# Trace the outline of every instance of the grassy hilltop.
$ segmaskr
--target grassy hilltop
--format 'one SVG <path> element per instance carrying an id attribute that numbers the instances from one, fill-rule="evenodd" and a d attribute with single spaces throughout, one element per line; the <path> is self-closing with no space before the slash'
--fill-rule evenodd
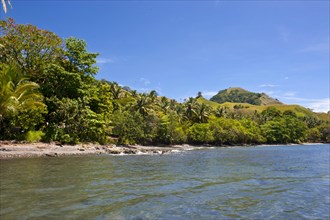
<path id="1" fill-rule="evenodd" d="M 219 91 L 216 95 L 211 98 L 210 101 L 216 102 L 221 104 L 222 103 L 228 102 L 239 103 L 246 103 L 254 105 L 259 105 L 266 106 L 273 105 L 282 104 L 279 100 L 275 99 L 274 99 L 270 97 L 264 93 L 256 93 L 248 91 L 242 88 L 236 87 L 234 88 L 230 88 L 223 90 Z"/>

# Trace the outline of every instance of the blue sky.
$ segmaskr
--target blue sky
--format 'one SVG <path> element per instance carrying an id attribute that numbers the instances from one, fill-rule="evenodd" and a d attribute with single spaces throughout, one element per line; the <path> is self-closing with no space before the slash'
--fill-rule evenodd
<path id="1" fill-rule="evenodd" d="M 12 17 L 19 23 L 29 23 L 54 32 L 64 38 L 72 36 L 86 40 L 90 52 L 99 52 L 98 64 L 100 71 L 96 78 L 117 82 L 122 85 L 127 85 L 141 92 L 155 90 L 160 94 L 182 101 L 189 96 L 195 96 L 199 90 L 208 98 L 220 90 L 230 87 L 241 87 L 256 92 L 264 92 L 288 104 L 295 103 L 311 108 L 315 111 L 329 111 L 329 1 L 129 1 L 19 1 L 12 0 L 13 9 L 6 14 L 1 11 L 1 18 Z"/>

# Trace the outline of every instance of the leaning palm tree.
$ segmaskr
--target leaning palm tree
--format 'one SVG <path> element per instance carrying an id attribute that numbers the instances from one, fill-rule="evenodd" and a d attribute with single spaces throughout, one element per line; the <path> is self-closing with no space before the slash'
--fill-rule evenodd
<path id="1" fill-rule="evenodd" d="M 207 105 L 203 103 L 201 104 L 197 104 L 197 110 L 196 112 L 199 124 L 200 123 L 206 123 L 208 120 L 210 113 L 210 107 Z"/>
<path id="2" fill-rule="evenodd" d="M 196 112 L 197 104 L 196 99 L 195 99 L 191 97 L 190 96 L 189 100 L 184 103 L 185 109 L 185 114 L 188 120 L 194 120 L 192 119 L 196 116 Z"/>
<path id="3" fill-rule="evenodd" d="M 43 97 L 37 90 L 39 87 L 39 85 L 33 82 L 26 80 L 21 73 L 19 69 L 16 66 L 11 65 L 7 66 L 3 66 L 0 71 L 0 122 L 6 115 L 17 112 L 20 110 L 26 110 L 31 109 L 36 107 L 40 107 L 44 106 L 43 101 L 42 103 Z"/>
<path id="4" fill-rule="evenodd" d="M 5 0 L 1 0 L 4 12 L 6 13 L 7 12 L 7 8 L 6 1 Z M 10 0 L 7 0 L 7 4 L 12 8 Z"/>

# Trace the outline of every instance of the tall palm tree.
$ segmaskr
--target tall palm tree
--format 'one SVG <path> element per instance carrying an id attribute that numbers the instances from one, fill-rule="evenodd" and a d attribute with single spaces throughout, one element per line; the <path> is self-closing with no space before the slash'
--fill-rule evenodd
<path id="1" fill-rule="evenodd" d="M 199 123 L 206 123 L 208 120 L 210 113 L 210 107 L 207 105 L 203 103 L 202 104 L 198 104 L 197 106 L 196 113 L 198 120 Z"/>
<path id="2" fill-rule="evenodd" d="M 148 94 L 148 98 L 149 97 L 151 102 L 153 103 L 157 97 L 158 94 L 157 93 L 155 90 L 153 90 Z"/>
<path id="3" fill-rule="evenodd" d="M 3 7 L 4 12 L 6 13 L 7 12 L 7 8 L 6 1 L 5 0 L 1 0 Z M 12 6 L 10 0 L 7 0 L 8 5 L 12 8 Z"/>
<path id="4" fill-rule="evenodd" d="M 168 99 L 164 96 L 161 97 L 160 106 L 161 108 L 165 114 L 166 114 L 170 106 L 169 107 L 169 103 Z"/>
<path id="5" fill-rule="evenodd" d="M 196 110 L 197 104 L 196 99 L 195 99 L 191 97 L 190 97 L 188 101 L 184 103 L 185 108 L 185 112 L 186 116 L 189 120 L 192 120 L 195 115 L 196 117 Z"/>
<path id="6" fill-rule="evenodd" d="M 22 109 L 26 110 L 31 109 L 36 107 L 40 107 L 44 106 L 43 101 L 42 103 L 43 97 L 37 90 L 39 87 L 39 85 L 33 82 L 27 81 L 23 76 L 18 68 L 12 65 L 7 66 L 3 66 L 0 71 L 0 121 L 8 114 L 17 112 Z"/>
<path id="7" fill-rule="evenodd" d="M 119 99 L 122 92 L 122 88 L 117 84 L 119 83 L 113 82 L 111 84 L 110 90 L 113 95 L 113 97 L 115 100 Z"/>

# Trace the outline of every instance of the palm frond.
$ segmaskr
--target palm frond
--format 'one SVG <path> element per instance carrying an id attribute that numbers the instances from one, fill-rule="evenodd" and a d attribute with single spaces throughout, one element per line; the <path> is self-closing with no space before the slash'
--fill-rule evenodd
<path id="1" fill-rule="evenodd" d="M 7 8 L 5 0 L 0 0 L 2 1 L 3 9 L 5 13 L 7 12 Z"/>

